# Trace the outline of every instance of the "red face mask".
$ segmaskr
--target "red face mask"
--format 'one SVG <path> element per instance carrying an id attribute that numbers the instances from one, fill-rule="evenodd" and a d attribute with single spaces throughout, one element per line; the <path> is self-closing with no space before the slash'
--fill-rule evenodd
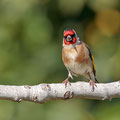
<path id="1" fill-rule="evenodd" d="M 67 41 L 65 38 L 64 41 L 65 45 L 70 45 L 76 43 L 77 39 L 75 36 L 72 41 Z"/>

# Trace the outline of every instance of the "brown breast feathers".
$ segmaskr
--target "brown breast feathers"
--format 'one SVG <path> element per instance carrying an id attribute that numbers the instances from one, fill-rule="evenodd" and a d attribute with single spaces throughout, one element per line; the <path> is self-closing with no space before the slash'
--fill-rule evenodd
<path id="1" fill-rule="evenodd" d="M 78 52 L 78 56 L 76 58 L 76 62 L 80 63 L 80 64 L 84 62 L 86 62 L 87 63 L 89 58 L 88 55 L 88 51 L 84 44 L 84 43 L 81 44 L 76 46 L 76 48 Z"/>
<path id="2" fill-rule="evenodd" d="M 72 53 L 74 56 L 75 49 L 73 48 L 64 47 L 62 50 L 62 57 L 64 64 L 67 63 L 68 63 L 72 60 L 73 60 L 70 56 Z"/>
<path id="3" fill-rule="evenodd" d="M 80 44 L 75 46 L 75 49 L 73 46 L 72 48 L 64 47 L 62 50 L 62 57 L 64 64 L 67 63 L 71 62 L 72 61 L 76 62 L 81 64 L 81 63 L 85 62 L 88 63 L 89 55 L 88 57 L 88 52 L 87 48 L 86 48 L 84 43 L 83 42 Z M 76 57 L 73 58 L 74 55 Z M 72 57 L 70 57 L 71 55 Z"/>

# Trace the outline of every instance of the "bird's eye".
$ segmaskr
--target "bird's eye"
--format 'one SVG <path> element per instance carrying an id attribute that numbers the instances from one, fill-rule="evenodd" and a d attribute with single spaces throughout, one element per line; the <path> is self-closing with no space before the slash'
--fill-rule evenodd
<path id="1" fill-rule="evenodd" d="M 64 36 L 64 39 L 68 38 L 66 37 L 68 36 Z"/>
<path id="2" fill-rule="evenodd" d="M 72 38 L 76 37 L 75 36 L 75 34 L 71 35 Z"/>

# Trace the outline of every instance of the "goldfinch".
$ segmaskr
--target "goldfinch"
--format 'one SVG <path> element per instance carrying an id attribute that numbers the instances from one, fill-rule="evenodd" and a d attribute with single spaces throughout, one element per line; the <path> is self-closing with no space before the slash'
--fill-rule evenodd
<path id="1" fill-rule="evenodd" d="M 98 82 L 96 78 L 96 71 L 95 67 L 94 60 L 93 56 L 87 44 L 86 45 L 83 41 L 82 42 L 79 38 L 76 33 L 74 29 L 66 29 L 65 31 L 64 29 L 63 38 L 63 42 L 62 55 L 62 59 L 64 64 L 68 71 L 68 77 L 62 82 L 66 85 L 64 86 L 67 87 L 68 82 L 70 85 L 69 78 L 73 79 L 73 76 L 77 76 L 81 75 L 87 78 L 88 79 L 89 79 L 90 86 L 92 86 L 93 91 L 95 86 L 96 86 L 95 82 Z"/>

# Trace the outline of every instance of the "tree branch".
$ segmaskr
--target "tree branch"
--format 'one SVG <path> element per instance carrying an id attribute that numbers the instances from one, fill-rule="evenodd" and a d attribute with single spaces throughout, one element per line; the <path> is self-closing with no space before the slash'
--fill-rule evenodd
<path id="1" fill-rule="evenodd" d="M 81 82 L 71 83 L 71 87 L 69 84 L 65 89 L 65 85 L 61 83 L 55 84 L 41 84 L 33 86 L 26 85 L 20 86 L 14 86 L 4 85 L 0 85 L 0 99 L 4 99 L 11 100 L 18 102 L 21 102 L 22 100 L 34 102 L 39 103 L 43 103 L 46 101 L 58 99 L 66 99 L 79 97 L 80 98 L 94 99 L 101 100 L 116 98 L 120 98 L 120 82 L 118 81 L 119 82 L 105 83 L 104 84 L 102 83 L 96 84 L 97 86 L 93 92 L 92 89 L 88 82 Z"/>

